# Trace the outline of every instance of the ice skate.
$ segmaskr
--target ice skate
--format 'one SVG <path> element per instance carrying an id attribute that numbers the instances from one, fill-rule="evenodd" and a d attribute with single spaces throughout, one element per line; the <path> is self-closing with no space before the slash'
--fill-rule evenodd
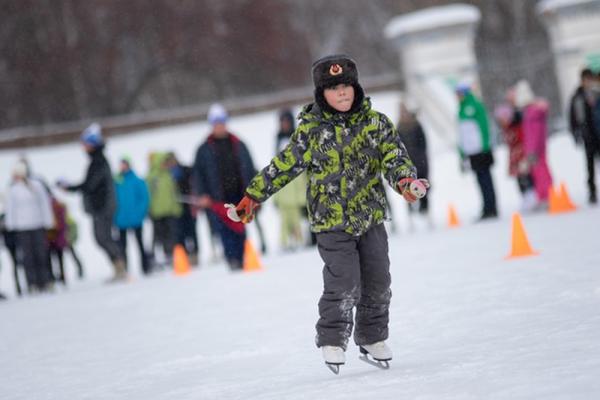
<path id="1" fill-rule="evenodd" d="M 339 366 L 345 364 L 345 353 L 343 347 L 333 346 L 322 346 L 322 352 L 325 363 L 330 370 L 337 375 L 339 372 Z"/>
<path id="2" fill-rule="evenodd" d="M 389 365 L 388 361 L 392 360 L 392 351 L 383 340 L 372 344 L 359 346 L 359 348 L 361 355 L 359 358 L 367 363 L 375 366 L 382 369 L 389 369 Z"/>

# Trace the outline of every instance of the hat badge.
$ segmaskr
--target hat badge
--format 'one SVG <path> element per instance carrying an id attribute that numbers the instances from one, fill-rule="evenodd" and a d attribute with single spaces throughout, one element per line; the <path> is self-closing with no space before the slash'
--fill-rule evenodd
<path id="1" fill-rule="evenodd" d="M 340 64 L 332 64 L 329 69 L 329 72 L 331 76 L 335 76 L 339 75 L 343 73 L 343 69 Z"/>

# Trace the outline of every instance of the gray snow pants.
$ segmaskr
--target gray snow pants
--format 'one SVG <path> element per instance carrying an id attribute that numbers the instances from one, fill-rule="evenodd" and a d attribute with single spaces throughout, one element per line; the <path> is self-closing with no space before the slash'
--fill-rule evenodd
<path id="1" fill-rule="evenodd" d="M 384 225 L 380 224 L 371 228 L 361 236 L 353 236 L 344 232 L 329 232 L 317 233 L 317 243 L 319 252 L 325 264 L 323 270 L 324 291 L 318 305 L 320 317 L 316 326 L 317 333 L 316 342 L 318 348 L 325 345 L 338 346 L 346 349 L 353 327 L 353 310 L 356 306 L 356 324 L 354 332 L 354 340 L 357 345 L 369 344 L 384 340 L 388 338 L 389 306 L 391 297 L 388 248 L 387 234 Z"/>

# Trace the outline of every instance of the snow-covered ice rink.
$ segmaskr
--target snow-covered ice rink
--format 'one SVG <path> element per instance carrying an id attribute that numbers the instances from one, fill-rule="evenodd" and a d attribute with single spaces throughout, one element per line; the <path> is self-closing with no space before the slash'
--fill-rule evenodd
<path id="1" fill-rule="evenodd" d="M 555 216 L 544 213 L 524 216 L 523 222 L 538 256 L 508 261 L 504 259 L 510 250 L 511 216 L 520 203 L 516 183 L 506 175 L 506 148 L 500 147 L 495 154 L 497 162 L 493 170 L 501 216 L 498 220 L 474 224 L 480 205 L 474 175 L 460 173 L 457 155 L 440 136 L 430 134 L 433 231 L 418 223 L 414 232 L 408 229 L 406 206 L 398 196 L 393 197 L 394 218 L 399 230 L 390 236 L 393 288 L 389 342 L 395 354 L 389 370 L 383 371 L 359 361 L 357 347 L 351 346 L 339 377 L 327 370 L 314 343 L 317 303 L 322 287 L 320 258 L 314 248 L 286 255 L 278 250 L 279 221 L 272 203 L 266 203 L 261 216 L 270 251 L 262 257 L 263 271 L 246 274 L 231 274 L 222 263 L 210 264 L 205 250 L 200 268 L 181 278 L 164 271 L 147 278 L 141 277 L 133 245 L 130 249 L 132 282 L 110 286 L 101 283 L 110 275 L 108 261 L 92 242 L 89 220 L 81 213 L 81 197 L 57 193 L 80 221 L 80 241 L 77 246 L 85 263 L 86 279 L 78 282 L 70 258 L 66 255 L 68 288 L 58 287 L 54 294 L 15 298 L 10 262 L 4 249 L 1 256 L 0 290 L 11 298 L 0 303 L 0 399 L 312 399 L 316 400 L 379 399 L 600 399 L 600 251 L 597 233 L 600 208 L 586 206 L 584 155 L 565 133 L 553 136 L 549 143 L 549 163 L 556 182 L 565 182 L 578 211 Z M 106 152 L 114 168 L 120 155 L 129 155 L 138 171 L 145 175 L 148 150 L 174 150 L 184 163 L 189 163 L 208 129 L 203 122 L 110 139 Z M 88 160 L 76 143 L 26 151 L 35 172 L 52 182 L 61 177 L 75 181 L 81 178 Z M 229 127 L 247 143 L 258 167 L 264 166 L 272 156 L 277 121 L 276 110 L 232 119 Z M 374 107 L 396 120 L 399 94 L 391 92 L 373 95 Z M 22 152 L 4 151 L 0 153 L 0 185 L 7 187 L 11 167 Z M 456 229 L 446 228 L 446 212 L 449 203 L 454 204 L 463 223 Z M 200 221 L 202 249 L 207 249 L 204 221 Z M 250 226 L 249 235 L 257 246 L 256 230 Z"/>

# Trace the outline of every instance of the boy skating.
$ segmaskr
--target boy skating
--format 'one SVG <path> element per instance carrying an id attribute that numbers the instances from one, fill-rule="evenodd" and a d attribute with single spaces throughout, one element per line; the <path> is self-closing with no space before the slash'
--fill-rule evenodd
<path id="1" fill-rule="evenodd" d="M 234 218 L 238 217 L 245 223 L 252 221 L 257 207 L 306 169 L 308 178 L 307 201 L 311 230 L 316 233 L 318 249 L 325 264 L 323 269 L 324 289 L 319 304 L 320 317 L 316 326 L 316 343 L 322 350 L 326 364 L 336 373 L 345 361 L 345 351 L 354 326 L 354 340 L 363 353 L 367 353 L 375 360 L 386 364 L 393 356 L 385 341 L 388 337 L 388 310 L 391 296 L 387 236 L 383 222 L 386 218 L 386 200 L 381 174 L 396 191 L 411 203 L 426 194 L 427 180 L 418 180 L 416 171 L 396 130 L 388 117 L 371 109 L 371 104 L 358 82 L 358 73 L 355 62 L 345 55 L 332 55 L 316 61 L 311 68 L 315 90 L 315 102 L 305 106 L 300 114 L 300 123 L 287 146 L 261 171 L 251 180 L 244 197 L 235 207 Z M 356 327 L 354 323 L 353 311 L 356 306 Z"/>

